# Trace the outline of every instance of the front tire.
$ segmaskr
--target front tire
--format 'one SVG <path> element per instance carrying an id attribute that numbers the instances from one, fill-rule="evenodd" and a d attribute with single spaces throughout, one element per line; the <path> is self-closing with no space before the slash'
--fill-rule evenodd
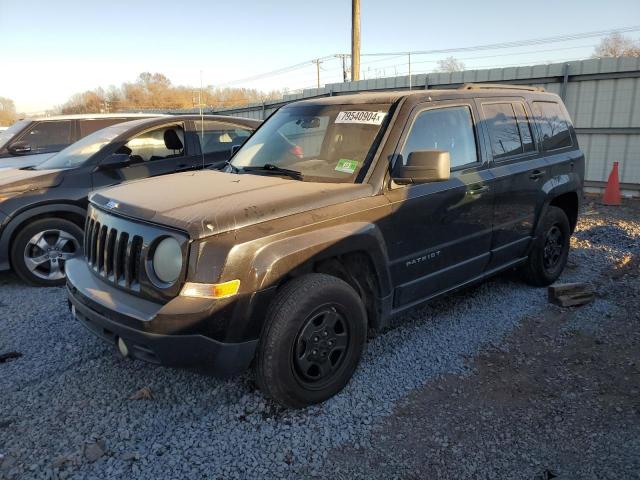
<path id="1" fill-rule="evenodd" d="M 559 278 L 567 262 L 570 245 L 571 230 L 567 216 L 563 210 L 554 206 L 549 206 L 539 224 L 535 242 L 530 253 L 527 261 L 521 270 L 522 277 L 529 284 L 540 287 L 550 285 Z"/>
<path id="2" fill-rule="evenodd" d="M 256 371 L 256 381 L 263 393 L 286 407 L 300 408 L 325 401 L 343 389 L 351 378 L 360 360 L 366 339 L 367 325 L 365 308 L 360 298 L 353 288 L 341 279 L 323 274 L 307 274 L 292 280 L 279 291 L 269 308 L 257 356 Z"/>
<path id="3" fill-rule="evenodd" d="M 83 230 L 70 220 L 55 218 L 45 218 L 30 223 L 19 232 L 12 243 L 11 252 L 11 260 L 12 268 L 20 278 L 29 284 L 37 286 L 56 286 L 63 285 L 66 280 L 65 267 L 66 261 L 74 257 L 80 252 L 83 235 Z"/>

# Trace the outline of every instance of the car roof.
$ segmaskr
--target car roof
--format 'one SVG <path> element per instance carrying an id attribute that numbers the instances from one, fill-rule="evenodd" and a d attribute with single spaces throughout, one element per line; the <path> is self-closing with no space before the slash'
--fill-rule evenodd
<path id="1" fill-rule="evenodd" d="M 89 119 L 127 118 L 143 118 L 167 116 L 166 114 L 136 113 L 119 113 L 99 114 L 77 114 L 63 115 L 41 116 L 28 117 L 21 119 L 24 120 L 36 121 L 59 120 Z"/>
<path id="2" fill-rule="evenodd" d="M 461 98 L 494 97 L 494 96 L 507 97 L 516 96 L 553 99 L 557 101 L 559 97 L 555 94 L 546 92 L 541 88 L 522 85 L 482 84 L 466 84 L 456 88 L 444 89 L 394 90 L 378 92 L 365 92 L 308 99 L 295 102 L 288 105 L 346 105 L 369 104 L 391 104 L 403 98 L 407 98 L 414 103 L 431 100 Z"/>
<path id="3" fill-rule="evenodd" d="M 140 118 L 119 123 L 105 128 L 110 129 L 118 129 L 122 130 L 121 136 L 129 135 L 133 131 L 141 131 L 156 126 L 189 120 L 197 121 L 202 119 L 207 120 L 212 120 L 240 125 L 255 129 L 262 123 L 262 121 L 249 118 L 220 115 L 204 115 L 186 114 L 184 115 L 165 115 L 158 117 L 154 117 Z"/>

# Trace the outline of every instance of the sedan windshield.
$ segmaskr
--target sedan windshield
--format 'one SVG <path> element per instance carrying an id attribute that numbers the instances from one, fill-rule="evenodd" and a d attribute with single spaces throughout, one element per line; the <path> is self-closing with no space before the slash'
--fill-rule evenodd
<path id="1" fill-rule="evenodd" d="M 23 120 L 13 123 L 9 128 L 5 130 L 0 132 L 0 149 L 7 145 L 12 138 L 19 132 L 23 130 L 24 127 L 30 123 L 30 120 Z"/>
<path id="2" fill-rule="evenodd" d="M 302 180 L 325 182 L 354 182 L 361 170 L 370 158 L 390 107 L 388 104 L 358 104 L 356 105 L 318 105 L 285 107 L 272 116 L 243 146 L 233 158 L 231 163 L 233 170 L 255 174 L 283 174 L 282 169 L 295 172 Z"/>
<path id="3" fill-rule="evenodd" d="M 97 131 L 85 137 L 62 150 L 35 168 L 37 170 L 46 170 L 76 168 L 84 164 L 87 160 L 101 149 L 130 128 L 129 122 L 124 122 Z"/>

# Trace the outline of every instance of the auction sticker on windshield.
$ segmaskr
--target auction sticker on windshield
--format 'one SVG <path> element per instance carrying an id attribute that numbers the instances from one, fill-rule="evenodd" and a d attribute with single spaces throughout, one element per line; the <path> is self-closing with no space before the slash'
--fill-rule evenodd
<path id="1" fill-rule="evenodd" d="M 386 112 L 360 111 L 340 111 L 336 118 L 335 123 L 352 123 L 361 124 L 380 125 L 386 116 Z"/>
<path id="2" fill-rule="evenodd" d="M 336 165 L 335 170 L 340 172 L 352 174 L 354 173 L 358 166 L 358 162 L 355 160 L 344 159 L 340 159 Z"/>

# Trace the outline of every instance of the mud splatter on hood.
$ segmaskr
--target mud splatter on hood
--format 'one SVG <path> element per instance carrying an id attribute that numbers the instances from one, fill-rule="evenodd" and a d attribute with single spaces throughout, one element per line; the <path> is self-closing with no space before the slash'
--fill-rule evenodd
<path id="1" fill-rule="evenodd" d="M 138 181 L 100 191 L 91 197 L 91 202 L 101 207 L 128 216 L 188 231 L 193 240 L 298 213 L 344 202 L 371 195 L 373 189 L 367 184 L 319 183 L 305 182 L 274 176 L 226 173 L 210 170 L 170 175 Z"/>

